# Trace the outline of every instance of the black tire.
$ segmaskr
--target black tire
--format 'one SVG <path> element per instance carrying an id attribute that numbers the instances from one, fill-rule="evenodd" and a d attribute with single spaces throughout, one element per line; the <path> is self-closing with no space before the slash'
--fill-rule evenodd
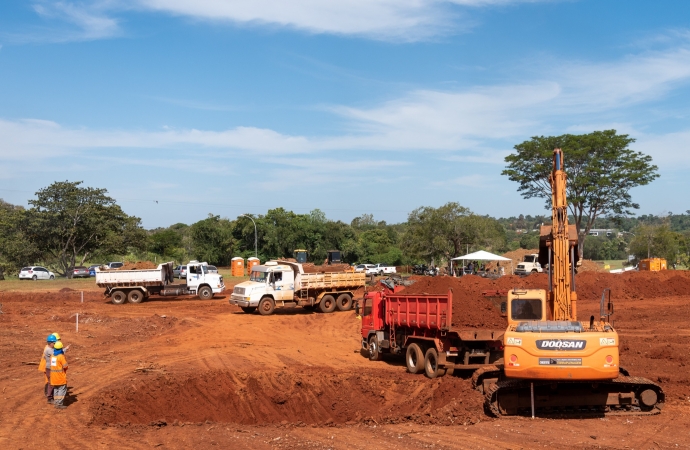
<path id="1" fill-rule="evenodd" d="M 434 347 L 430 347 L 426 352 L 424 359 L 424 371 L 426 376 L 431 379 L 441 376 L 445 375 L 445 370 L 439 367 L 439 363 L 438 352 Z"/>
<path id="2" fill-rule="evenodd" d="M 257 307 L 247 306 L 249 307 L 241 307 L 241 308 L 245 313 L 250 314 L 254 313 L 256 311 Z"/>
<path id="3" fill-rule="evenodd" d="M 319 304 L 319 310 L 324 313 L 331 313 L 335 310 L 336 306 L 336 300 L 332 295 L 328 294 L 323 296 Z"/>
<path id="4" fill-rule="evenodd" d="M 336 301 L 336 305 L 338 310 L 341 311 L 348 311 L 352 309 L 353 304 L 352 297 L 348 294 L 344 293 L 339 295 Z"/>
<path id="5" fill-rule="evenodd" d="M 405 361 L 408 373 L 416 374 L 422 372 L 424 369 L 424 355 L 419 345 L 415 343 L 411 343 L 407 348 Z"/>
<path id="6" fill-rule="evenodd" d="M 127 299 L 129 303 L 137 304 L 142 302 L 144 299 L 144 293 L 141 291 L 137 289 L 132 289 L 127 295 Z"/>
<path id="7" fill-rule="evenodd" d="M 383 357 L 379 341 L 375 334 L 370 337 L 369 342 L 369 359 L 372 361 L 380 361 Z"/>
<path id="8" fill-rule="evenodd" d="M 116 304 L 122 304 L 126 302 L 128 296 L 125 292 L 120 290 L 115 290 L 111 295 L 111 303 Z"/>
<path id="9" fill-rule="evenodd" d="M 534 273 L 538 273 L 539 272 L 535 269 L 532 269 L 531 273 L 534 274 Z"/>
<path id="10" fill-rule="evenodd" d="M 52 280 L 56 279 L 55 278 L 54 275 L 51 275 L 49 279 Z"/>
<path id="11" fill-rule="evenodd" d="M 37 276 L 35 275 L 33 275 L 32 278 L 33 281 L 37 281 Z"/>
<path id="12" fill-rule="evenodd" d="M 214 295 L 212 289 L 208 286 L 203 286 L 198 290 L 197 294 L 200 299 L 205 300 L 209 300 L 214 297 L 212 296 Z"/>
<path id="13" fill-rule="evenodd" d="M 272 298 L 268 297 L 263 297 L 265 298 L 262 298 L 258 306 L 258 310 L 261 315 L 269 315 L 273 314 L 275 308 L 275 304 Z"/>

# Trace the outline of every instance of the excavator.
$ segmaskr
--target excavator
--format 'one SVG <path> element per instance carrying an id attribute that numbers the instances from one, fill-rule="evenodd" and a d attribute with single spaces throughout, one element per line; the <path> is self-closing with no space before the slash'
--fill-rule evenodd
<path id="1" fill-rule="evenodd" d="M 548 290 L 514 288 L 508 292 L 506 305 L 508 325 L 504 338 L 504 364 L 490 384 L 485 384 L 485 409 L 495 416 L 526 414 L 553 415 L 642 415 L 659 413 L 664 401 L 664 393 L 660 386 L 645 378 L 633 377 L 619 365 L 619 337 L 610 320 L 614 311 L 610 290 L 606 288 L 602 294 L 598 321 L 592 315 L 588 322 L 577 321 L 577 297 L 575 277 L 579 258 L 578 249 L 578 234 L 574 225 L 569 225 L 566 194 L 566 175 L 562 149 L 555 149 L 553 153 L 553 167 L 549 178 L 552 197 L 552 225 L 540 227 L 539 263 L 548 268 Z"/>

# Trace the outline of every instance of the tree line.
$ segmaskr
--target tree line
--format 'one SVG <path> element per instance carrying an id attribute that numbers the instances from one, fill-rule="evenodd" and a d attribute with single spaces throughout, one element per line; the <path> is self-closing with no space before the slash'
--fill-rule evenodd
<path id="1" fill-rule="evenodd" d="M 500 253 L 520 248 L 533 249 L 539 245 L 538 226 L 550 223 L 550 214 L 495 219 L 475 213 L 454 201 L 438 207 L 424 206 L 411 211 L 404 223 L 389 224 L 365 213 L 348 223 L 328 219 L 323 211 L 316 209 L 307 214 L 298 214 L 280 207 L 252 217 L 223 218 L 213 214 L 191 225 L 180 223 L 164 228 L 144 231 L 139 218 L 127 215 L 105 189 L 86 187 L 80 182 L 56 182 L 37 192 L 28 209 L 0 201 L 0 265 L 11 272 L 25 265 L 41 263 L 68 277 L 72 266 L 118 259 L 145 259 L 182 262 L 194 259 L 225 267 L 234 256 L 255 256 L 255 222 L 258 257 L 262 260 L 291 257 L 295 249 L 307 249 L 312 262 L 321 263 L 330 249 L 340 250 L 346 263 L 364 262 L 396 265 L 420 263 L 443 265 L 449 258 L 480 249 Z M 629 254 L 640 259 L 648 255 L 688 264 L 690 214 L 633 217 L 633 211 L 640 206 L 632 200 L 630 189 L 648 184 L 659 176 L 650 156 L 629 149 L 634 139 L 610 129 L 581 135 L 539 136 L 516 145 L 515 152 L 505 157 L 506 167 L 502 174 L 518 184 L 518 191 L 525 198 L 543 198 L 549 211 L 551 198 L 549 182 L 554 147 L 562 148 L 564 154 L 570 216 L 580 233 L 580 252 L 587 259 L 626 259 Z M 591 228 L 614 228 L 619 231 L 610 236 L 588 236 Z"/>

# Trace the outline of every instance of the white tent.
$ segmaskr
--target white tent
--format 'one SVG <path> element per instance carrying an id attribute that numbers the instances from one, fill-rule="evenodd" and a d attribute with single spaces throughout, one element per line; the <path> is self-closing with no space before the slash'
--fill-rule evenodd
<path id="1" fill-rule="evenodd" d="M 452 269 L 452 261 L 510 261 L 511 265 L 511 274 L 514 274 L 513 270 L 512 259 L 508 258 L 497 255 L 484 251 L 478 251 L 462 256 L 456 257 L 451 259 L 451 271 Z"/>

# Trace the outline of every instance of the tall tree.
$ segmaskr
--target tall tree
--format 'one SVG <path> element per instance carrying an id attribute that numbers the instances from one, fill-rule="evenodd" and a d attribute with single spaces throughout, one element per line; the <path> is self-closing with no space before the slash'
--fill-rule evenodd
<path id="1" fill-rule="evenodd" d="M 477 249 L 496 249 L 502 247 L 505 242 L 505 231 L 498 221 L 491 218 L 472 214 L 470 210 L 454 202 L 450 202 L 438 208 L 428 207 L 421 207 L 411 212 L 408 217 L 408 225 L 402 239 L 402 246 L 410 254 L 424 261 L 447 259 L 464 253 L 467 247 Z"/>
<path id="2" fill-rule="evenodd" d="M 587 235 L 597 217 L 601 215 L 630 215 L 633 209 L 638 209 L 639 205 L 633 202 L 629 190 L 637 186 L 646 185 L 658 177 L 657 166 L 653 165 L 651 157 L 627 148 L 635 141 L 627 135 L 618 135 L 615 130 L 604 130 L 582 135 L 567 134 L 553 137 L 536 137 L 515 146 L 516 152 L 505 157 L 507 168 L 501 173 L 519 184 L 518 190 L 524 198 L 545 198 L 547 210 L 551 208 L 551 189 L 549 183 L 549 175 L 552 170 L 552 153 L 555 147 L 563 150 L 565 162 L 564 166 L 568 176 L 568 204 L 580 235 Z M 580 239 L 580 252 L 581 256 L 584 239 Z"/>
<path id="3" fill-rule="evenodd" d="M 71 268 L 82 263 L 97 250 L 118 250 L 123 253 L 129 244 L 139 245 L 145 236 L 137 218 L 126 215 L 111 197 L 107 196 L 107 190 L 81 186 L 82 182 L 63 181 L 54 183 L 36 193 L 36 199 L 28 201 L 32 207 L 27 213 L 31 226 L 29 240 L 38 248 L 42 249 L 53 262 L 57 273 L 71 277 Z"/>

